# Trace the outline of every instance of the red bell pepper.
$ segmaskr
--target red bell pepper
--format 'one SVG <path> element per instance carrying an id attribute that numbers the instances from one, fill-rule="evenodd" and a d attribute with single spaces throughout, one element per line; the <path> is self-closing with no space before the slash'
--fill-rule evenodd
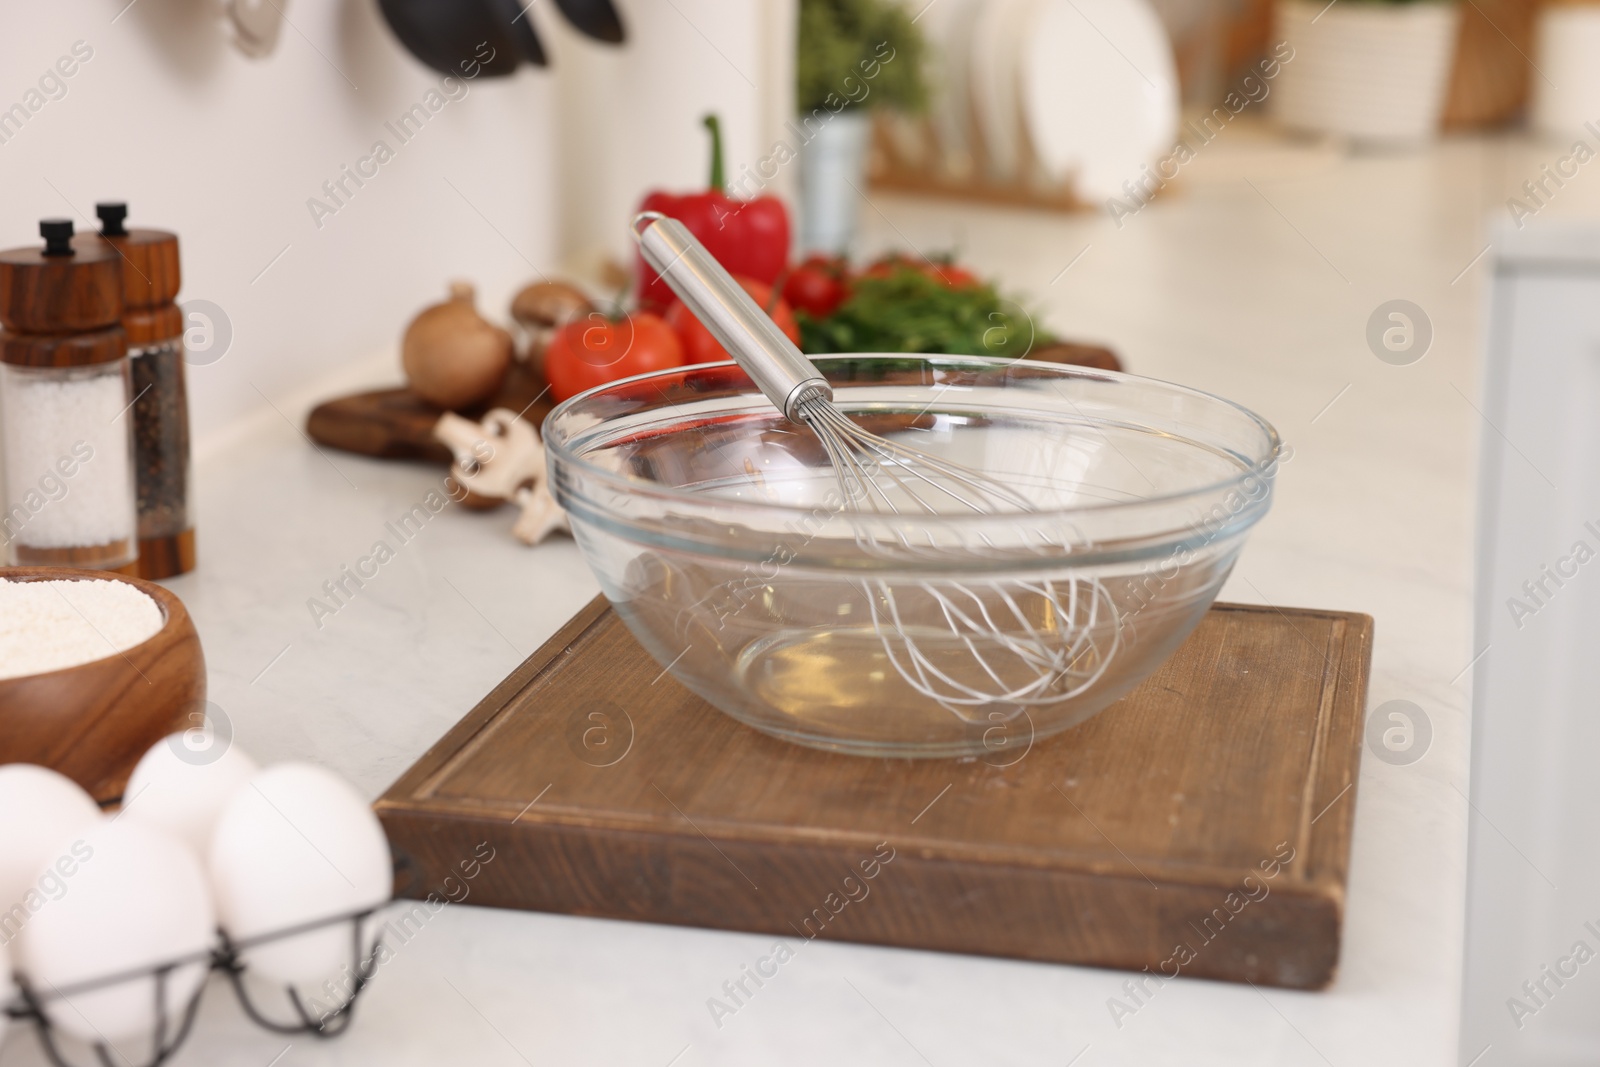
<path id="1" fill-rule="evenodd" d="M 748 277 L 769 285 L 775 284 L 787 265 L 790 242 L 790 227 L 787 212 L 781 200 L 772 196 L 760 196 L 743 201 L 726 194 L 720 125 L 716 115 L 706 115 L 704 123 L 711 133 L 711 171 L 708 191 L 678 196 L 657 190 L 648 194 L 640 206 L 640 211 L 655 211 L 681 221 L 730 273 Z M 668 285 L 640 257 L 638 265 L 640 309 L 662 313 L 675 299 Z"/>

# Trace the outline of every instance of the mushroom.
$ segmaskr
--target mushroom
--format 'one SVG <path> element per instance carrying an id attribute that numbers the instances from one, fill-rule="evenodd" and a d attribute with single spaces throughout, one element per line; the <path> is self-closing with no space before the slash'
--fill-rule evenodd
<path id="1" fill-rule="evenodd" d="M 541 479 L 519 499 L 522 510 L 513 528 L 513 534 L 528 545 L 537 544 L 555 530 L 570 531 L 566 515 L 549 491 L 547 480 Z"/>
<path id="2" fill-rule="evenodd" d="M 488 412 L 480 423 L 446 412 L 434 427 L 434 435 L 449 447 L 455 459 L 450 473 L 472 495 L 494 500 L 513 500 L 522 510 L 512 532 L 528 545 L 537 544 L 557 529 L 570 530 L 564 513 L 548 491 L 543 448 L 535 428 L 509 409 L 497 408 Z"/>
<path id="3" fill-rule="evenodd" d="M 511 316 L 521 328 L 527 340 L 527 354 L 530 358 L 541 353 L 550 335 L 557 329 L 594 311 L 596 306 L 581 289 L 564 282 L 540 281 L 527 286 L 517 293 L 511 304 Z"/>

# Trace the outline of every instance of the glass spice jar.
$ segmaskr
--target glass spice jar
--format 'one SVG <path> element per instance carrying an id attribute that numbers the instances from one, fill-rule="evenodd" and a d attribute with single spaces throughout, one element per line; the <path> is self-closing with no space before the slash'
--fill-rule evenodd
<path id="1" fill-rule="evenodd" d="M 139 576 L 149 579 L 166 578 L 192 570 L 196 563 L 195 533 L 189 497 L 192 480 L 190 436 L 185 375 L 184 316 L 174 301 L 182 281 L 176 235 L 165 231 L 125 227 L 127 208 L 122 202 L 104 202 L 96 205 L 101 225 L 99 237 L 122 255 L 125 310 L 121 322 L 128 336 L 134 402 L 133 421 L 139 548 Z"/>
<path id="2" fill-rule="evenodd" d="M 75 248 L 72 221 L 58 218 L 39 224 L 46 246 L 0 251 L 0 436 L 3 440 L 5 490 L 0 530 L 8 561 L 15 565 L 61 566 L 134 572 L 138 549 L 134 490 L 130 378 L 126 335 L 120 324 L 123 308 L 122 261 L 113 248 Z"/>

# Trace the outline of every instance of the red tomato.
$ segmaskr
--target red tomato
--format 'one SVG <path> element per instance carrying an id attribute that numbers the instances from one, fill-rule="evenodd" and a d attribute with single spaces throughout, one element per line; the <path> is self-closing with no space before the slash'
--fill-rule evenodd
<path id="1" fill-rule="evenodd" d="M 980 280 L 972 271 L 949 262 L 937 262 L 896 253 L 880 257 L 863 272 L 864 277 L 880 278 L 891 277 L 898 269 L 913 269 L 954 289 L 968 288 L 981 284 Z"/>
<path id="2" fill-rule="evenodd" d="M 787 275 L 783 288 L 783 298 L 795 309 L 804 311 L 816 318 L 828 317 L 849 295 L 849 274 L 847 262 L 841 258 L 814 255 L 807 258 Z"/>
<path id="3" fill-rule="evenodd" d="M 677 333 L 682 344 L 685 364 L 694 364 L 724 361 L 732 358 L 710 332 L 681 301 L 675 301 L 667 312 L 666 321 Z M 771 286 L 736 274 L 735 278 L 756 303 L 764 309 L 783 333 L 798 345 L 800 338 L 798 324 L 788 303 L 779 297 L 775 297 Z"/>
<path id="4" fill-rule="evenodd" d="M 872 262 L 862 273 L 863 277 L 883 278 L 891 276 L 899 269 L 904 268 L 919 270 L 925 265 L 926 261 L 900 253 L 890 253 L 882 256 Z"/>
<path id="5" fill-rule="evenodd" d="M 951 263 L 928 263 L 931 276 L 936 277 L 948 287 L 954 289 L 971 288 L 981 284 L 980 279 L 971 271 Z"/>
<path id="6" fill-rule="evenodd" d="M 660 316 L 639 312 L 612 321 L 596 311 L 558 329 L 549 341 L 544 354 L 544 372 L 555 400 L 562 401 L 588 389 L 629 376 L 684 365 L 684 349 L 676 333 Z"/>

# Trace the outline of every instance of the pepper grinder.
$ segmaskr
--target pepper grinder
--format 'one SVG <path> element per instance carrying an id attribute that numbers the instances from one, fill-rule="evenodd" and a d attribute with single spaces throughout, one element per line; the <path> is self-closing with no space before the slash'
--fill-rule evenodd
<path id="1" fill-rule="evenodd" d="M 74 243 L 71 219 L 47 219 L 39 224 L 45 245 L 0 251 L 0 433 L 3 437 L 5 488 L 0 536 L 12 565 L 63 566 L 134 573 L 138 550 L 134 487 L 130 376 L 126 334 L 120 323 L 124 311 L 122 259 L 109 245 L 81 246 Z"/>
<path id="2" fill-rule="evenodd" d="M 191 571 L 196 563 L 195 533 L 189 497 L 192 481 L 190 436 L 185 375 L 184 316 L 174 301 L 181 284 L 178 238 L 162 230 L 126 228 L 127 204 L 109 201 L 95 205 L 102 226 L 98 237 L 123 257 L 123 327 L 128 336 L 134 404 L 132 413 L 139 541 L 138 576 L 156 580 Z"/>

